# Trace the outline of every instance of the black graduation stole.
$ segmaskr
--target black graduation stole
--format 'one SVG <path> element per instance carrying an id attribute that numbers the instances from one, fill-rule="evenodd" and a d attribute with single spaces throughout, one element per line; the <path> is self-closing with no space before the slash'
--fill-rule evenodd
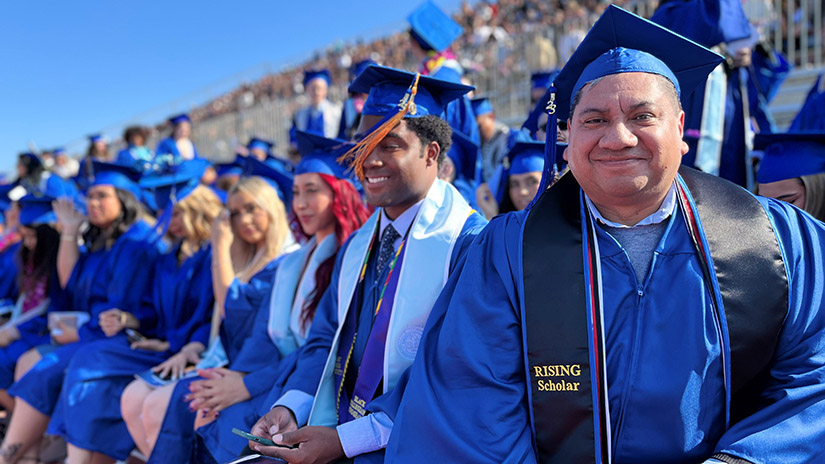
<path id="1" fill-rule="evenodd" d="M 601 337 L 593 335 L 602 332 L 600 315 L 593 313 L 587 302 L 600 302 L 599 285 L 586 286 L 585 280 L 594 281 L 595 255 L 587 251 L 589 237 L 582 234 L 581 190 L 572 174 L 567 174 L 543 194 L 528 213 L 523 233 L 522 261 L 527 380 L 529 384 L 531 417 L 538 460 L 543 463 L 609 463 L 610 434 L 603 360 L 598 356 L 591 357 L 591 352 L 603 352 Z M 788 282 L 778 243 L 764 208 L 748 192 L 728 182 L 683 166 L 680 173 L 692 196 L 706 237 L 728 327 L 731 356 L 731 385 L 730 424 L 735 423 L 759 408 L 758 395 L 767 380 L 769 366 L 788 307 Z M 550 293 L 553 288 L 565 291 Z"/>

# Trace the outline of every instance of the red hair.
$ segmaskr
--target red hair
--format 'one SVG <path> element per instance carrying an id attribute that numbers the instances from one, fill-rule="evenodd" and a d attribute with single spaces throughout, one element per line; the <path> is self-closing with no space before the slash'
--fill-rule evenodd
<path id="1" fill-rule="evenodd" d="M 320 178 L 332 189 L 333 197 L 331 206 L 335 223 L 335 232 L 338 249 L 353 232 L 360 228 L 369 217 L 370 213 L 364 204 L 359 193 L 349 181 L 325 174 L 319 174 Z M 312 320 L 322 296 L 330 284 L 332 271 L 337 255 L 333 254 L 320 265 L 316 271 L 315 276 L 316 286 L 302 309 L 300 320 L 301 325 L 304 330 Z M 303 230 L 294 211 L 290 215 L 290 225 L 296 238 L 303 241 L 310 238 Z"/>

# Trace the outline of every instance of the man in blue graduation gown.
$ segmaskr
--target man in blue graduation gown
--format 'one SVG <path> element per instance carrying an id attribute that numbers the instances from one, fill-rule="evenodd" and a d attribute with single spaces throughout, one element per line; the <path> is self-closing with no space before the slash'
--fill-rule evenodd
<path id="1" fill-rule="evenodd" d="M 369 130 L 369 134 L 349 152 L 354 170 L 363 185 L 368 202 L 379 208 L 339 251 L 329 288 L 322 299 L 297 365 L 274 408 L 254 426 L 252 433 L 288 445 L 299 445 L 300 449 L 261 446 L 251 442 L 250 446 L 267 455 L 283 458 L 291 462 L 328 462 L 345 456 L 359 460 L 383 462 L 383 450 L 393 426 L 389 413 L 371 414 L 371 402 L 392 393 L 415 357 L 420 337 L 432 305 L 463 252 L 485 223 L 452 186 L 435 178 L 449 148 L 451 131 L 442 117 L 445 104 L 470 91 L 471 87 L 384 67 L 370 66 L 355 80 L 350 90 L 368 94 L 359 131 Z"/>
<path id="2" fill-rule="evenodd" d="M 624 10 L 610 5 L 556 80 L 555 117 L 568 118 L 570 137 L 564 156 L 571 169 L 524 211 L 497 217 L 478 237 L 434 306 L 400 404 L 386 451 L 386 462 L 701 463 L 786 463 L 823 462 L 825 431 L 825 336 L 823 260 L 825 226 L 787 204 L 754 196 L 724 180 L 678 165 L 687 148 L 683 140 L 684 115 L 678 102 L 714 68 L 721 57 Z M 552 171 L 553 160 L 547 160 L 545 174 Z"/>

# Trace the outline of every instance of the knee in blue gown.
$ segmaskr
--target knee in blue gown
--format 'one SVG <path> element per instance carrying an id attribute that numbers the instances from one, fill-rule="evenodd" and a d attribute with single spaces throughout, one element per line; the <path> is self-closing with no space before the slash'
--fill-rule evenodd
<path id="1" fill-rule="evenodd" d="M 13 384 L 8 394 L 24 401 L 40 412 L 47 416 L 51 416 L 58 400 L 64 377 L 65 371 L 74 355 L 84 343 L 78 342 L 61 346 L 46 355 L 37 363 L 23 377 Z"/>
<path id="2" fill-rule="evenodd" d="M 189 393 L 189 383 L 203 378 L 195 377 L 177 382 L 173 391 L 154 449 L 148 459 L 147 464 L 175 463 L 179 464 L 196 463 L 195 450 L 196 435 L 194 429 L 194 424 L 197 413 L 189 410 L 188 403 L 184 401 L 184 397 Z"/>
<path id="3" fill-rule="evenodd" d="M 64 436 L 67 442 L 80 448 L 104 454 L 117 460 L 125 460 L 135 445 L 121 416 L 120 397 L 125 388 L 134 378 L 134 374 L 155 366 L 168 357 L 169 353 L 130 349 L 126 336 L 117 336 L 112 338 L 89 343 L 79 349 L 68 366 L 61 392 L 47 433 Z"/>
<path id="4" fill-rule="evenodd" d="M 9 389 L 14 382 L 14 375 L 17 362 L 20 357 L 27 351 L 33 347 L 21 340 L 16 340 L 0 350 L 0 389 Z"/>

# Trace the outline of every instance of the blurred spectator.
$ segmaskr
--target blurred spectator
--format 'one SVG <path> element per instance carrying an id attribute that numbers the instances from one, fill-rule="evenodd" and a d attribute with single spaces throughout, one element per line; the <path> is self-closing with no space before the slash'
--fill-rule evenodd
<path id="1" fill-rule="evenodd" d="M 71 178 L 77 175 L 79 170 L 79 163 L 76 159 L 69 157 L 64 148 L 58 148 L 53 151 L 54 161 L 51 171 L 62 178 L 67 179 Z"/>
<path id="2" fill-rule="evenodd" d="M 494 110 L 488 98 L 477 98 L 472 101 L 472 105 L 481 136 L 481 152 L 482 156 L 481 167 L 482 171 L 481 182 L 487 182 L 497 167 L 517 141 L 520 132 L 511 128 L 496 120 Z"/>
<path id="3" fill-rule="evenodd" d="M 332 82 L 330 71 L 326 69 L 319 70 L 309 70 L 305 72 L 303 82 L 305 93 L 309 100 L 309 105 L 298 110 L 293 117 L 293 129 L 290 135 L 290 141 L 294 145 L 294 131 L 298 130 L 312 133 L 329 138 L 333 138 L 338 134 L 341 116 L 341 105 L 331 102 L 327 99 L 329 87 Z"/>
<path id="4" fill-rule="evenodd" d="M 180 114 L 167 119 L 172 129 L 170 137 L 165 138 L 160 141 L 155 151 L 155 164 L 178 164 L 183 161 L 200 157 L 195 146 L 190 138 L 191 134 L 191 120 L 188 114 Z"/>
<path id="5" fill-rule="evenodd" d="M 360 121 L 362 108 L 367 96 L 366 94 L 353 92 L 349 92 L 349 96 L 343 106 L 341 120 L 339 127 L 338 139 L 351 140 L 354 136 Z M 350 82 L 354 81 L 357 76 L 370 65 L 377 64 L 374 60 L 366 59 L 356 63 L 351 67 L 350 78 Z"/>
<path id="6" fill-rule="evenodd" d="M 89 147 L 87 151 L 86 159 L 90 159 L 107 162 L 111 160 L 108 148 L 108 140 L 101 134 L 95 134 L 88 136 L 89 142 Z"/>
<path id="7" fill-rule="evenodd" d="M 127 147 L 117 153 L 116 163 L 133 167 L 140 171 L 144 171 L 151 168 L 153 161 L 153 153 L 146 146 L 149 133 L 148 129 L 141 126 L 132 126 L 125 129 L 123 136 L 123 140 L 127 142 Z"/>

